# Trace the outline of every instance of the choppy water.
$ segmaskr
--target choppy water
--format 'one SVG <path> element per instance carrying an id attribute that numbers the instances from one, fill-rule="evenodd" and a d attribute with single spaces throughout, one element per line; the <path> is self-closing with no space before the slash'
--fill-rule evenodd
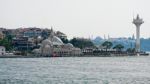
<path id="1" fill-rule="evenodd" d="M 150 84 L 150 56 L 146 56 L 148 57 L 74 57 L 54 58 L 0 58 L 0 84 Z"/>

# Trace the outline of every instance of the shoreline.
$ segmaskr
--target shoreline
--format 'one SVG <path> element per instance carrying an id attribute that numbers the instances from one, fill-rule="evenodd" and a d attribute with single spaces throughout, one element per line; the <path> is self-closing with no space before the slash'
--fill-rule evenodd
<path id="1" fill-rule="evenodd" d="M 121 57 L 134 56 L 138 56 L 136 55 L 132 55 L 122 54 L 116 55 L 118 54 L 113 54 L 109 55 L 85 55 L 75 56 L 71 55 L 67 56 L 38 56 L 32 55 L 28 56 L 16 55 L 4 56 L 0 56 L 0 58 L 45 58 L 58 57 Z M 149 54 L 144 54 L 146 55 L 139 55 L 142 56 L 150 56 Z"/>

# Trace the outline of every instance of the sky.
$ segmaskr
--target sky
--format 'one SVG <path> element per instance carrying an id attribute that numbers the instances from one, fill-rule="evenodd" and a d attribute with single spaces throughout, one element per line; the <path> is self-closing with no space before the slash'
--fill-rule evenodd
<path id="1" fill-rule="evenodd" d="M 135 18 L 138 13 L 142 19 L 143 18 L 144 22 L 145 23 L 141 25 L 141 37 L 145 38 L 149 38 L 150 36 L 150 10 L 149 12 L 150 4 L 149 6 L 150 0 L 0 0 L 0 27 L 9 28 L 17 28 L 24 27 L 22 28 L 30 27 L 34 27 L 49 28 L 53 27 L 54 30 L 63 32 L 69 37 L 67 38 L 79 37 L 90 38 L 94 38 L 98 36 L 104 37 L 104 34 L 107 38 L 108 34 L 110 38 L 123 37 L 129 37 L 135 34 L 135 25 L 131 24 L 134 16 Z"/>

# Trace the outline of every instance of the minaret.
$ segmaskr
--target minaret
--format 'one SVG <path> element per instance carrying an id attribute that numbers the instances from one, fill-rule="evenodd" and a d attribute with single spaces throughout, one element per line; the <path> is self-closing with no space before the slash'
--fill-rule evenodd
<path id="1" fill-rule="evenodd" d="M 132 40 L 135 40 L 135 37 L 133 33 L 132 38 Z"/>
<path id="2" fill-rule="evenodd" d="M 140 51 L 140 28 L 141 24 L 145 23 L 144 22 L 143 19 L 140 18 L 138 14 L 137 16 L 134 20 L 133 18 L 133 24 L 135 24 L 136 28 L 136 52 L 139 53 Z"/>
<path id="3" fill-rule="evenodd" d="M 110 37 L 108 33 L 108 40 L 110 40 Z"/>
<path id="4" fill-rule="evenodd" d="M 50 36 L 53 37 L 55 35 L 54 32 L 52 25 L 50 31 Z"/>
<path id="5" fill-rule="evenodd" d="M 106 40 L 106 37 L 104 33 L 104 40 Z"/>

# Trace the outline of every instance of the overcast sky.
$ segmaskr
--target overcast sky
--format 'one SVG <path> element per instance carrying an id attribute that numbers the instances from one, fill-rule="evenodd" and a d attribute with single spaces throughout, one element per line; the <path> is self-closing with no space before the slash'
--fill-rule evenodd
<path id="1" fill-rule="evenodd" d="M 140 17 L 142 17 L 145 22 L 141 27 L 141 37 L 147 38 L 150 37 L 150 0 L 0 0 L 0 27 L 12 28 L 27 27 L 36 27 L 49 28 L 53 25 L 54 30 L 58 30 L 64 32 L 69 38 L 76 37 L 86 37 L 86 38 L 99 36 L 103 37 L 105 33 L 106 37 L 109 34 L 110 37 L 128 37 L 133 35 L 131 34 L 135 34 L 135 27 L 132 23 L 133 15 L 135 18 L 137 13 L 139 13 Z"/>

